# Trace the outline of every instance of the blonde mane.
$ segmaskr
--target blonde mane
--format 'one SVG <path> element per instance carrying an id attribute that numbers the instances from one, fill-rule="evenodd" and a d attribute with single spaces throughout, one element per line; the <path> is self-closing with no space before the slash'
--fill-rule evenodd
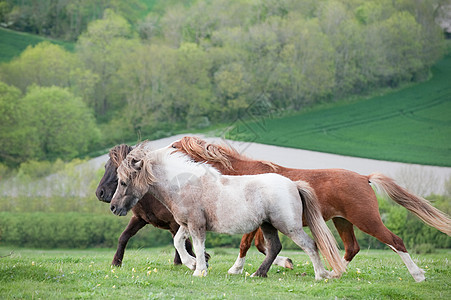
<path id="1" fill-rule="evenodd" d="M 234 159 L 246 161 L 250 161 L 251 159 L 241 154 L 236 150 L 229 146 L 218 145 L 211 143 L 205 141 L 197 137 L 184 136 L 180 141 L 180 147 L 182 148 L 177 151 L 183 151 L 190 155 L 200 158 L 204 161 L 220 163 L 224 167 L 229 170 L 234 170 L 232 163 L 233 158 Z M 271 162 L 265 161 L 259 161 L 259 162 L 268 166 L 275 171 L 277 170 L 277 166 Z"/>
<path id="2" fill-rule="evenodd" d="M 233 148 L 209 143 L 197 137 L 192 137 L 184 136 L 180 141 L 180 145 L 181 149 L 177 150 L 185 152 L 189 155 L 199 158 L 204 161 L 217 162 L 224 166 L 227 170 L 233 170 L 233 167 L 230 158 L 239 158 L 239 153 Z"/>
<path id="3" fill-rule="evenodd" d="M 144 142 L 133 149 L 123 160 L 118 168 L 117 173 L 119 180 L 126 181 L 126 179 L 134 179 L 134 185 L 138 187 L 143 189 L 150 185 L 156 181 L 156 179 L 152 171 L 152 163 L 156 157 L 147 155 L 146 146 L 147 142 Z"/>

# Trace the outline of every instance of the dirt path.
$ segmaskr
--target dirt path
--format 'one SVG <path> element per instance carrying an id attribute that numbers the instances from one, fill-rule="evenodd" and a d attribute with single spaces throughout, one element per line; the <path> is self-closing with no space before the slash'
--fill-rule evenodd
<path id="1" fill-rule="evenodd" d="M 393 178 L 401 185 L 405 187 L 414 193 L 425 196 L 432 193 L 443 194 L 445 181 L 451 178 L 451 168 L 446 167 L 426 166 L 353 157 L 323 153 L 298 149 L 244 142 L 239 142 L 207 137 L 200 135 L 196 135 L 211 142 L 220 143 L 224 143 L 233 147 L 243 154 L 255 159 L 268 160 L 287 167 L 309 169 L 337 168 L 341 168 L 354 171 L 358 173 L 366 175 L 375 172 L 380 172 Z M 156 149 L 166 146 L 188 134 L 183 134 L 157 140 L 151 142 Z M 99 167 L 105 163 L 108 158 L 107 154 L 94 159 L 90 162 Z"/>

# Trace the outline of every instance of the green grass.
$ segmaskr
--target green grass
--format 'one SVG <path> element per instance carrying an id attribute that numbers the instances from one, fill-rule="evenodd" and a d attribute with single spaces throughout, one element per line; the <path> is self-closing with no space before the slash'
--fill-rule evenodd
<path id="1" fill-rule="evenodd" d="M 110 262 L 114 253 L 114 249 L 62 250 L 38 250 L 16 249 L 9 257 L 10 249 L 3 247 L 0 253 L 0 283 L 0 298 L 10 299 L 17 298 L 65 299 L 69 298 L 86 299 L 112 298 L 117 299 L 262 299 L 391 299 L 449 299 L 451 295 L 451 268 L 450 264 L 451 250 L 442 250 L 434 254 L 414 255 L 413 257 L 421 267 L 427 270 L 425 282 L 415 283 L 399 257 L 393 251 L 361 251 L 341 279 L 315 281 L 312 266 L 306 254 L 296 251 L 284 251 L 284 254 L 292 258 L 295 264 L 294 270 L 287 270 L 280 267 L 272 267 L 267 278 L 252 278 L 245 274 L 254 272 L 264 257 L 253 249 L 249 252 L 244 274 L 231 276 L 227 274 L 227 269 L 234 263 L 238 249 L 207 249 L 212 255 L 208 277 L 196 279 L 186 267 L 172 265 L 173 251 L 171 247 L 133 250 L 126 251 L 123 268 L 111 268 Z"/>
<path id="2" fill-rule="evenodd" d="M 36 35 L 14 31 L 2 28 L 0 28 L 0 62 L 5 62 L 9 61 L 15 57 L 17 57 L 30 45 L 35 45 L 41 42 L 45 41 L 49 41 L 52 43 L 57 44 L 63 47 L 67 50 L 72 51 L 74 50 L 74 44 L 69 42 L 65 42 L 46 38 Z"/>
<path id="3" fill-rule="evenodd" d="M 315 109 L 288 117 L 262 119 L 252 122 L 252 108 L 248 112 L 247 119 L 239 120 L 233 130 L 229 133 L 228 137 L 233 139 L 340 154 L 345 155 L 403 162 L 444 166 L 451 166 L 451 53 L 432 68 L 433 76 L 429 81 L 408 87 L 399 91 L 351 103 L 338 104 L 331 107 Z"/>

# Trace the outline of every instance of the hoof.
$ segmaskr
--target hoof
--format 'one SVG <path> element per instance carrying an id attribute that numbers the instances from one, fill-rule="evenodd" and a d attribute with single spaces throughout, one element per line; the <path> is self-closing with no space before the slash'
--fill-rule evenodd
<path id="1" fill-rule="evenodd" d="M 340 278 L 342 274 L 339 274 L 334 270 L 330 272 L 329 275 L 330 277 L 328 278 Z"/>
<path id="2" fill-rule="evenodd" d="M 291 259 L 289 258 L 287 258 L 285 262 L 285 268 L 287 268 L 292 270 L 293 268 L 293 263 Z"/>
<path id="3" fill-rule="evenodd" d="M 320 274 L 315 274 L 315 280 L 319 281 L 320 280 L 333 278 L 332 274 L 333 272 L 325 270 L 325 272 L 321 272 Z"/>
<path id="4" fill-rule="evenodd" d="M 121 267 L 122 263 L 121 261 L 114 261 L 110 264 L 113 266 L 117 267 Z"/>
<path id="5" fill-rule="evenodd" d="M 258 273 L 258 271 L 254 273 L 249 277 L 261 277 L 266 278 L 267 276 L 267 274 L 262 274 Z"/>
<path id="6" fill-rule="evenodd" d="M 413 277 L 416 282 L 421 282 L 425 280 L 426 279 L 424 273 L 425 275 L 425 271 L 421 269 L 420 270 L 420 271 L 414 274 L 412 274 Z"/>
<path id="7" fill-rule="evenodd" d="M 186 263 L 184 263 L 188 268 L 194 271 L 196 268 L 196 262 L 194 259 L 193 261 L 189 261 Z"/>
<path id="8" fill-rule="evenodd" d="M 199 277 L 203 277 L 207 276 L 207 270 L 205 269 L 203 270 L 195 270 L 193 274 L 193 276 Z"/>
<path id="9" fill-rule="evenodd" d="M 234 275 L 241 274 L 242 274 L 243 270 L 243 268 L 238 268 L 232 267 L 228 270 L 228 274 Z"/>

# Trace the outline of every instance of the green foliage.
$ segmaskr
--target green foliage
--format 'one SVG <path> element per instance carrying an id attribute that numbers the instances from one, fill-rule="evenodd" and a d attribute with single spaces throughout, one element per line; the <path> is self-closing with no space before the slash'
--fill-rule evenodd
<path id="1" fill-rule="evenodd" d="M 413 248 L 413 253 L 420 254 L 426 254 L 435 253 L 436 251 L 434 245 L 427 243 L 425 244 L 421 244 L 415 245 L 414 250 Z"/>
<path id="2" fill-rule="evenodd" d="M 417 217 L 409 212 L 404 208 L 396 204 L 389 200 L 379 198 L 379 207 L 383 223 L 394 233 L 402 238 L 408 249 L 410 248 L 419 253 L 425 253 L 427 251 L 432 251 L 436 248 L 447 248 L 451 247 L 451 239 L 445 234 L 433 228 L 426 225 Z M 428 197 L 432 204 L 437 208 L 449 215 L 451 211 L 451 199 L 444 196 L 439 196 L 433 195 Z"/>
<path id="3" fill-rule="evenodd" d="M 38 44 L 42 42 L 47 41 L 61 46 L 70 51 L 74 51 L 74 44 L 57 40 L 48 39 L 41 36 L 31 34 L 9 30 L 4 28 L 0 28 L 0 62 L 7 62 L 20 55 L 27 47 Z"/>
<path id="4" fill-rule="evenodd" d="M 1 233 L 0 239 L 3 245 L 39 248 L 76 248 L 97 247 L 101 246 L 106 247 L 115 247 L 117 243 L 117 239 L 129 220 L 116 218 L 112 215 L 102 215 L 71 213 L 1 213 L 0 223 Z"/>
<path id="5" fill-rule="evenodd" d="M 0 245 L 7 246 L 37 248 L 63 248 L 116 247 L 118 238 L 129 222 L 129 217 L 120 218 L 111 214 L 100 213 L 94 214 L 88 211 L 83 213 L 79 212 L 28 212 L 0 212 Z M 172 245 L 173 241 L 170 232 L 148 225 L 129 241 L 127 248 L 152 247 Z M 238 247 L 241 239 L 240 235 L 231 236 L 212 233 L 207 233 L 206 247 Z M 74 198 L 60 199 L 59 203 L 68 202 L 76 203 L 82 206 L 84 202 Z M 105 212 L 109 211 L 108 204 L 104 204 L 97 201 L 96 205 L 103 208 Z M 37 199 L 33 199 L 29 204 L 28 211 L 33 208 Z M 50 203 L 52 199 L 41 199 Z M 60 211 L 67 205 L 62 204 Z"/>
<path id="6" fill-rule="evenodd" d="M 43 88 L 37 87 L 32 87 L 28 92 L 23 99 L 24 105 L 28 107 L 34 114 L 29 115 L 27 120 L 22 120 L 23 127 L 28 127 L 33 129 L 32 139 L 34 148 L 34 152 L 32 157 L 39 159 L 52 159 L 56 158 L 71 159 L 78 155 L 87 151 L 92 144 L 97 142 L 99 136 L 94 119 L 92 115 L 80 98 L 76 98 L 67 90 L 56 87 Z"/>
<path id="7" fill-rule="evenodd" d="M 451 158 L 449 151 L 451 144 L 451 140 L 443 137 L 451 136 L 450 118 L 451 104 L 449 97 L 451 90 L 449 83 L 451 64 L 451 57 L 449 55 L 433 68 L 433 79 L 426 82 L 384 95 L 349 103 L 345 102 L 337 105 L 310 110 L 294 115 L 281 118 L 275 118 L 270 116 L 264 120 L 252 121 L 254 115 L 250 113 L 246 117 L 251 119 L 243 124 L 238 123 L 228 134 L 228 138 L 325 152 L 331 152 L 344 155 L 423 164 L 451 166 Z"/>
<path id="8" fill-rule="evenodd" d="M 19 87 L 24 93 L 30 85 L 67 87 L 93 110 L 103 130 L 103 148 L 136 136 L 151 137 L 157 132 L 168 132 L 183 128 L 200 128 L 245 117 L 253 103 L 261 101 L 266 109 L 273 111 L 297 110 L 321 102 L 325 102 L 386 87 L 395 87 L 404 83 L 427 79 L 430 67 L 443 55 L 443 37 L 434 21 L 433 4 L 384 1 L 295 1 L 133 1 L 126 4 L 117 0 L 65 2 L 45 0 L 35 5 L 33 1 L 18 1 L 8 0 L 0 16 L 15 28 L 77 40 L 74 55 L 47 43 L 25 50 L 21 56 L 0 68 L 0 75 L 6 83 Z"/>
<path id="9" fill-rule="evenodd" d="M 132 0 L 125 2 L 117 0 L 94 0 L 66 1 L 42 0 L 37 2 L 32 0 L 19 1 L 15 0 L 6 0 L 0 2 L 2 4 L 6 3 L 5 8 L 0 11 L 0 22 L 13 29 L 21 31 L 25 31 L 41 35 L 68 40 L 76 40 L 79 35 L 86 29 L 88 23 L 94 20 L 101 18 L 105 9 L 111 9 L 125 16 L 131 22 L 136 22 L 137 19 L 152 6 L 148 1 Z"/>
<path id="10" fill-rule="evenodd" d="M 30 157 L 27 138 L 29 135 L 30 128 L 18 126 L 24 120 L 29 116 L 29 109 L 23 104 L 21 92 L 17 88 L 8 85 L 0 81 L 0 141 L 2 148 L 0 151 L 0 162 L 8 164 L 17 164 L 21 161 L 19 157 Z"/>
<path id="11" fill-rule="evenodd" d="M 84 65 L 85 69 L 96 75 L 98 80 L 93 83 L 94 93 L 89 100 L 88 105 L 93 108 L 96 114 L 103 115 L 109 110 L 113 110 L 124 105 L 119 101 L 123 100 L 115 97 L 121 88 L 120 83 L 114 81 L 118 69 L 122 61 L 127 54 L 138 45 L 137 40 L 133 38 L 133 33 L 130 25 L 124 18 L 110 10 L 106 10 L 102 19 L 93 22 L 89 24 L 87 31 L 80 35 L 76 45 L 76 51 L 79 58 Z"/>
<path id="12" fill-rule="evenodd" d="M 89 150 L 99 140 L 99 133 L 92 115 L 81 100 L 65 89 L 54 87 L 42 88 L 35 86 L 29 88 L 27 94 L 20 99 L 20 91 L 3 83 L 0 83 L 1 90 L 0 97 L 1 108 L 4 112 L 1 119 L 2 126 L 0 133 L 0 140 L 5 147 L 1 151 L 0 160 L 10 165 L 19 164 L 28 159 L 41 160 L 45 159 L 50 160 L 57 158 L 70 159 Z"/>
<path id="13" fill-rule="evenodd" d="M 13 85 L 25 92 L 28 87 L 35 84 L 42 86 L 54 86 L 67 87 L 71 85 L 71 81 L 70 72 L 79 64 L 76 60 L 74 54 L 70 53 L 60 46 L 52 44 L 46 41 L 33 46 L 29 46 L 23 51 L 19 57 L 14 59 L 10 62 L 2 65 L 0 69 L 0 73 L 2 80 L 8 84 Z"/>

